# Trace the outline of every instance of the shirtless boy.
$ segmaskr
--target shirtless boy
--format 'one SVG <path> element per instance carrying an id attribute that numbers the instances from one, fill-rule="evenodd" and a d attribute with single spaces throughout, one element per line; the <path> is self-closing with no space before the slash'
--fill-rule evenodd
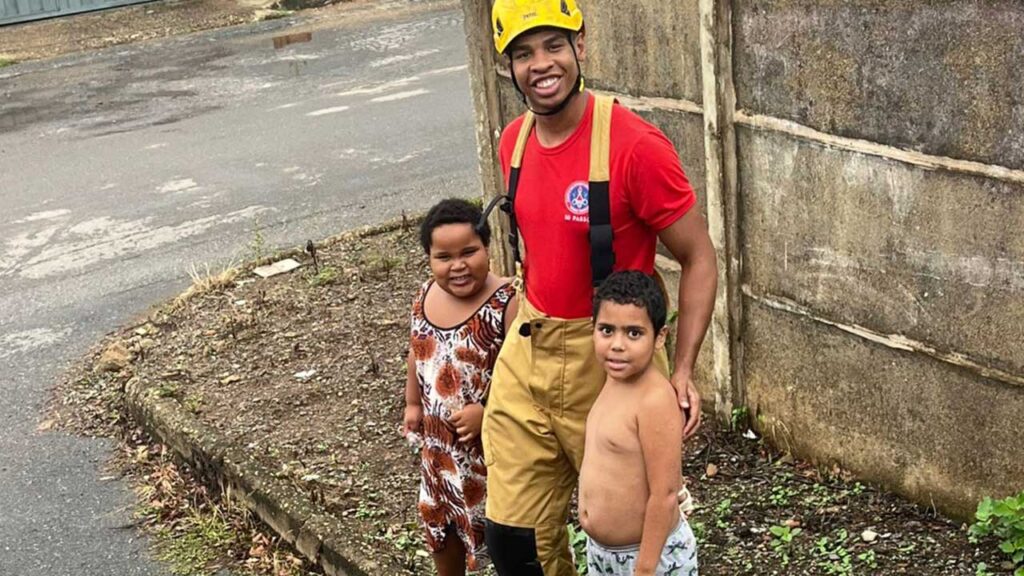
<path id="1" fill-rule="evenodd" d="M 580 474 L 579 511 L 581 525 L 588 536 L 588 574 L 621 576 L 670 575 L 692 576 L 697 574 L 696 541 L 688 525 L 679 512 L 677 494 L 681 486 L 681 456 L 683 421 L 672 386 L 651 362 L 656 348 L 665 344 L 666 305 L 656 281 L 640 271 L 612 273 L 594 296 L 594 338 L 596 355 L 606 373 L 606 381 L 587 418 L 584 456 Z"/>

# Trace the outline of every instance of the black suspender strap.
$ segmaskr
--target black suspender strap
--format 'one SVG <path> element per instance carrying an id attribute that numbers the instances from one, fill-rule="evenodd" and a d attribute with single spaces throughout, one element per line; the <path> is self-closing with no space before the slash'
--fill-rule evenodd
<path id="1" fill-rule="evenodd" d="M 521 265 L 522 263 L 517 222 L 515 211 L 515 198 L 518 186 L 519 176 L 526 145 L 535 120 L 534 113 L 527 111 L 525 115 L 518 134 L 510 165 L 510 172 L 507 196 L 507 202 L 502 205 L 502 210 L 509 214 L 510 222 L 509 241 L 516 264 Z"/>
<path id="2" fill-rule="evenodd" d="M 609 276 L 614 268 L 613 233 L 609 188 L 610 172 L 609 164 L 611 115 L 614 99 L 608 96 L 596 96 L 591 139 L 588 201 L 589 209 L 589 226 L 590 258 L 592 273 L 592 284 L 595 288 Z M 511 161 L 507 197 L 501 208 L 510 216 L 510 230 L 508 238 L 516 264 L 522 263 L 519 247 L 519 235 L 515 212 L 515 200 L 524 152 L 535 118 L 531 112 L 526 112 L 519 132 Z"/>
<path id="3" fill-rule="evenodd" d="M 519 248 L 519 238 L 517 222 L 514 206 L 515 198 L 519 179 L 520 167 L 512 166 L 510 172 L 508 191 L 505 202 L 501 205 L 501 209 L 509 215 L 509 231 L 508 240 L 511 247 L 512 253 L 516 264 L 521 264 L 522 260 Z"/>
<path id="4" fill-rule="evenodd" d="M 596 288 L 611 274 L 614 266 L 613 235 L 609 189 L 610 171 L 609 165 L 611 116 L 614 99 L 609 96 L 596 96 L 593 118 L 590 153 L 589 186 L 589 224 L 590 256 L 592 275 L 592 286 Z"/>
<path id="5" fill-rule="evenodd" d="M 613 239 L 613 232 L 610 220 L 609 183 L 605 181 L 590 181 L 589 186 L 589 223 L 590 259 L 592 272 L 592 285 L 596 288 L 611 274 L 614 264 Z"/>

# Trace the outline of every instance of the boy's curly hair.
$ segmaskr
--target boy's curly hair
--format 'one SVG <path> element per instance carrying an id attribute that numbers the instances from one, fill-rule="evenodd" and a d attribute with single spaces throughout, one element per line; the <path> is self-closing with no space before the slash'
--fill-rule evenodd
<path id="1" fill-rule="evenodd" d="M 613 273 L 607 277 L 597 290 L 593 300 L 593 316 L 596 321 L 601 304 L 607 300 L 621 305 L 630 304 L 645 309 L 651 321 L 656 335 L 665 326 L 667 317 L 666 303 L 661 290 L 654 278 L 640 271 L 632 270 Z"/>
<path id="2" fill-rule="evenodd" d="M 432 243 L 432 233 L 437 227 L 448 224 L 465 223 L 471 225 L 485 247 L 490 245 L 491 229 L 486 220 L 482 220 L 482 212 L 480 208 L 467 200 L 456 198 L 450 198 L 441 201 L 434 205 L 428 212 L 420 226 L 420 242 L 425 251 L 429 256 Z"/>

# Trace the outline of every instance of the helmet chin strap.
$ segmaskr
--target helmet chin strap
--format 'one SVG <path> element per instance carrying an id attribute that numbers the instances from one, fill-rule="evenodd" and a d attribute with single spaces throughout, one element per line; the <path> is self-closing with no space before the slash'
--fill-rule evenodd
<path id="1" fill-rule="evenodd" d="M 572 50 L 577 67 L 577 78 L 576 85 L 561 102 L 549 110 L 545 111 L 538 111 L 531 107 L 527 99 L 525 94 L 518 84 L 516 79 L 511 56 L 509 56 L 509 64 L 512 82 L 522 101 L 527 108 L 536 116 L 551 116 L 560 113 L 572 100 L 576 95 L 584 91 L 585 83 L 581 67 L 571 34 L 569 34 L 569 43 Z"/>

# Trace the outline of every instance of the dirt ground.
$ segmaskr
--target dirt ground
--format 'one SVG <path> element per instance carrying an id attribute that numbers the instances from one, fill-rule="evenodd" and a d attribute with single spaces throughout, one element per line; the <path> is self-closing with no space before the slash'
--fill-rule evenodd
<path id="1" fill-rule="evenodd" d="M 301 10 L 306 20 L 330 19 L 334 17 L 353 18 L 379 17 L 377 7 L 389 0 L 161 0 L 147 3 L 0 27 L 0 67 L 19 62 L 50 58 L 72 53 L 220 28 L 291 15 L 293 10 Z M 407 6 L 398 5 L 395 9 L 414 9 L 420 4 L 427 6 L 437 2 L 431 0 Z"/>
<path id="2" fill-rule="evenodd" d="M 109 337 L 60 387 L 53 421 L 84 433 L 113 434 L 125 423 L 119 408 L 121 385 L 132 376 L 155 385 L 235 444 L 310 494 L 349 528 L 352 548 L 383 563 L 382 575 L 432 573 L 416 520 L 417 459 L 399 435 L 410 298 L 428 273 L 412 224 L 392 231 L 355 239 L 319 249 L 319 273 L 308 256 L 298 271 L 264 280 L 244 271 L 236 277 L 196 278 L 207 291 L 186 301 L 162 307 L 145 320 Z M 856 574 L 946 576 L 975 574 L 980 561 L 987 564 L 989 574 L 1009 574 L 993 542 L 970 545 L 963 526 L 875 488 L 858 483 L 839 470 L 821 470 L 778 453 L 746 428 L 745 415 L 738 413 L 732 426 L 707 423 L 697 439 L 686 446 L 684 473 L 699 507 L 690 519 L 699 540 L 702 575 Z M 93 372 L 101 349 L 119 341 L 133 359 L 118 372 Z"/>
<path id="3" fill-rule="evenodd" d="M 18 62 L 54 57 L 75 52 L 229 26 L 252 21 L 259 6 L 246 4 L 237 0 L 163 0 L 154 2 L 39 21 L 10 25 L 0 28 L 0 57 Z"/>

